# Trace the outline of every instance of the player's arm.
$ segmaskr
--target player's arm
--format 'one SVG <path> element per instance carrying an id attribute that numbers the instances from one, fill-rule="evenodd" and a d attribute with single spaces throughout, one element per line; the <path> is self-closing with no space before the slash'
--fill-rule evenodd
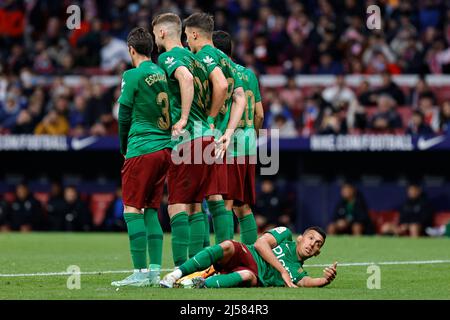
<path id="1" fill-rule="evenodd" d="M 176 136 L 181 134 L 181 130 L 186 126 L 187 122 L 194 96 L 194 80 L 193 76 L 189 70 L 184 66 L 179 66 L 174 73 L 174 77 L 176 78 L 178 82 L 180 87 L 181 103 L 181 116 L 178 122 L 172 126 L 172 134 Z"/>
<path id="2" fill-rule="evenodd" d="M 259 136 L 259 131 L 262 127 L 264 120 L 264 112 L 262 104 L 262 102 L 260 101 L 256 103 L 255 108 L 254 121 L 254 125 L 256 132 L 257 136 Z"/>
<path id="3" fill-rule="evenodd" d="M 281 274 L 282 278 L 288 287 L 298 287 L 292 281 L 290 276 L 286 269 L 282 265 L 276 257 L 272 250 L 274 248 L 278 245 L 277 241 L 274 236 L 269 233 L 266 233 L 259 238 L 258 238 L 254 245 L 255 248 L 261 257 L 272 266 Z"/>
<path id="4" fill-rule="evenodd" d="M 222 71 L 219 67 L 215 67 L 209 75 L 209 80 L 212 87 L 211 105 L 210 114 L 209 118 L 215 119 L 219 112 L 221 107 L 224 105 L 228 89 L 228 82 L 225 77 Z"/>
<path id="5" fill-rule="evenodd" d="M 125 156 L 127 151 L 128 134 L 131 127 L 132 109 L 124 104 L 120 104 L 119 108 L 118 125 L 119 136 L 120 144 L 120 150 L 121 154 Z"/>
<path id="6" fill-rule="evenodd" d="M 335 278 L 337 274 L 337 262 L 335 262 L 332 266 L 328 267 L 323 270 L 323 277 L 318 278 L 314 278 L 307 276 L 304 277 L 296 283 L 300 287 L 322 287 L 327 285 L 331 283 Z"/>
<path id="7" fill-rule="evenodd" d="M 226 130 L 222 137 L 218 140 L 218 144 L 222 146 L 218 153 L 218 157 L 223 157 L 230 143 L 233 134 L 241 118 L 246 106 L 246 100 L 243 88 L 239 87 L 234 90 L 232 97 L 233 100 L 230 113 L 230 117 L 227 126 Z"/>

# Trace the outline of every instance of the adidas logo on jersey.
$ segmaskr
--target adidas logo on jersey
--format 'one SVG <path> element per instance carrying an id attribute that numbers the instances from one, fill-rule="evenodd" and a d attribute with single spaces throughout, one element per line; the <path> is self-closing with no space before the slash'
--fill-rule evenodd
<path id="1" fill-rule="evenodd" d="M 210 56 L 206 56 L 203 60 L 203 62 L 207 64 L 208 66 L 212 64 L 214 61 Z"/>
<path id="2" fill-rule="evenodd" d="M 174 61 L 174 57 L 167 57 L 165 61 L 165 64 L 169 65 L 167 66 L 169 67 L 175 63 Z"/>

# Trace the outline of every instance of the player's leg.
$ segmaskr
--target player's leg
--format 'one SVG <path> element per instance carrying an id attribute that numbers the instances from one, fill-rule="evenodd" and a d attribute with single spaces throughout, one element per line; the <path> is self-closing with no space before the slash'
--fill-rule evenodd
<path id="1" fill-rule="evenodd" d="M 205 231 L 203 244 L 203 248 L 211 246 L 210 245 L 210 229 L 209 216 L 207 212 L 205 210 L 202 204 L 200 209 L 203 213 L 205 226 Z"/>
<path id="2" fill-rule="evenodd" d="M 364 231 L 364 225 L 360 222 L 354 222 L 351 226 L 352 231 L 352 235 L 362 235 Z"/>
<path id="3" fill-rule="evenodd" d="M 257 286 L 257 278 L 255 274 L 249 270 L 240 270 L 240 271 L 224 274 L 215 275 L 205 279 L 204 283 L 204 287 L 209 288 L 225 288 L 245 286 Z M 201 286 L 197 284 L 197 287 L 201 287 Z"/>
<path id="4" fill-rule="evenodd" d="M 158 215 L 158 210 L 161 204 L 164 189 L 164 185 L 169 165 L 169 161 L 170 151 L 167 149 L 156 154 L 153 162 L 157 162 L 160 166 L 154 165 L 152 166 L 155 172 L 152 178 L 148 179 L 146 205 L 144 211 L 144 220 L 146 229 L 147 247 L 150 260 L 149 267 L 149 279 L 150 285 L 154 286 L 159 285 L 162 260 L 163 237 L 163 233 Z"/>
<path id="5" fill-rule="evenodd" d="M 189 230 L 189 219 L 187 211 L 187 204 L 170 204 L 168 207 L 168 211 L 170 219 L 172 242 L 172 255 L 175 268 L 179 266 L 187 260 L 188 256 L 188 249 L 190 237 Z"/>
<path id="6" fill-rule="evenodd" d="M 240 227 L 240 241 L 245 244 L 254 244 L 257 239 L 257 234 L 258 230 L 255 218 L 251 209 L 248 204 L 242 204 L 242 205 L 234 207 L 234 211 L 239 221 Z"/>
<path id="7" fill-rule="evenodd" d="M 127 225 L 129 240 L 129 248 L 134 269 L 134 273 L 123 280 L 110 283 L 115 286 L 124 286 L 128 285 L 137 286 L 141 286 L 148 285 L 147 258 L 146 251 L 147 247 L 146 236 L 146 230 L 144 220 L 144 215 L 141 210 L 145 204 L 145 191 L 146 179 L 145 174 L 136 179 L 136 175 L 144 162 L 144 156 L 141 156 L 133 158 L 127 159 L 123 165 L 122 174 L 122 182 L 124 209 L 124 219 Z"/>
<path id="8" fill-rule="evenodd" d="M 195 255 L 203 249 L 204 242 L 206 230 L 205 229 L 205 221 L 204 214 L 201 209 L 201 203 L 194 203 L 188 205 L 189 222 L 190 232 L 189 251 L 188 249 L 189 259 Z"/>
<path id="9" fill-rule="evenodd" d="M 212 216 L 212 220 L 215 237 L 215 243 L 217 244 L 229 239 L 230 235 L 230 212 L 226 209 L 224 200 L 221 194 L 207 196 L 207 204 Z"/>
<path id="10" fill-rule="evenodd" d="M 233 205 L 233 200 L 225 200 L 225 207 L 227 211 L 227 213 L 230 217 L 229 225 L 230 231 L 229 229 L 230 235 L 229 233 L 229 238 L 231 241 L 234 237 L 234 230 L 235 228 L 234 224 Z"/>
<path id="11" fill-rule="evenodd" d="M 232 241 L 227 240 L 219 244 L 208 247 L 204 249 L 198 253 L 193 257 L 182 264 L 179 268 L 168 274 L 163 278 L 160 283 L 162 287 L 172 288 L 174 283 L 179 279 L 185 276 L 194 272 L 203 270 L 216 263 L 220 263 L 222 265 L 226 264 L 231 258 L 235 252 L 234 246 Z"/>

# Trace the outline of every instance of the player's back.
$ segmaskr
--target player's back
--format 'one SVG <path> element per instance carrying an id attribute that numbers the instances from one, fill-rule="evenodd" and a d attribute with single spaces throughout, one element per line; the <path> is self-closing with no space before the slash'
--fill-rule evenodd
<path id="1" fill-rule="evenodd" d="M 224 53 L 220 50 L 210 45 L 205 45 L 201 50 L 196 53 L 196 57 L 204 64 L 207 70 L 208 74 L 213 71 L 216 66 L 221 69 L 228 83 L 228 88 L 225 102 L 217 117 L 216 124 L 216 128 L 223 132 L 224 132 L 227 126 L 229 118 L 231 107 L 233 100 L 232 95 L 235 88 L 242 86 L 242 75 L 237 71 L 235 63 Z"/>
<path id="2" fill-rule="evenodd" d="M 177 122 L 181 116 L 181 98 L 180 85 L 174 75 L 175 70 L 181 66 L 186 67 L 192 75 L 194 79 L 194 96 L 189 115 L 188 126 L 185 128 L 192 133 L 194 122 L 199 121 L 205 130 L 209 128 L 207 121 L 210 105 L 210 100 L 211 96 L 206 68 L 203 64 L 199 62 L 193 53 L 186 49 L 181 47 L 175 47 L 159 56 L 158 63 L 168 76 L 168 81 L 170 93 L 171 111 L 172 119 L 173 123 Z"/>
<path id="3" fill-rule="evenodd" d="M 131 120 L 131 126 L 128 137 L 128 147 L 127 158 L 134 156 L 156 151 L 170 146 L 171 140 L 171 124 L 170 109 L 166 76 L 163 70 L 150 61 L 144 61 L 136 68 L 131 69 L 125 72 L 123 76 L 121 99 L 119 101 L 132 109 Z"/>

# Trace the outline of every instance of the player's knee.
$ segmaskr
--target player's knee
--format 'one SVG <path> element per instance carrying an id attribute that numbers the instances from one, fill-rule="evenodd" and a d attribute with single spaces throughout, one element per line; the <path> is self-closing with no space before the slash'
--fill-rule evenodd
<path id="1" fill-rule="evenodd" d="M 234 246 L 232 241 L 230 240 L 226 240 L 221 243 L 220 244 L 220 245 L 224 251 L 224 255 L 234 252 Z"/>
<path id="2" fill-rule="evenodd" d="M 142 213 L 142 210 L 131 206 L 124 205 L 124 212 L 129 213 Z"/>
<path id="3" fill-rule="evenodd" d="M 255 286 L 257 283 L 257 279 L 255 273 L 254 275 L 251 271 L 245 270 L 243 270 L 238 272 L 241 277 L 243 282 L 246 282 L 253 286 Z"/>

